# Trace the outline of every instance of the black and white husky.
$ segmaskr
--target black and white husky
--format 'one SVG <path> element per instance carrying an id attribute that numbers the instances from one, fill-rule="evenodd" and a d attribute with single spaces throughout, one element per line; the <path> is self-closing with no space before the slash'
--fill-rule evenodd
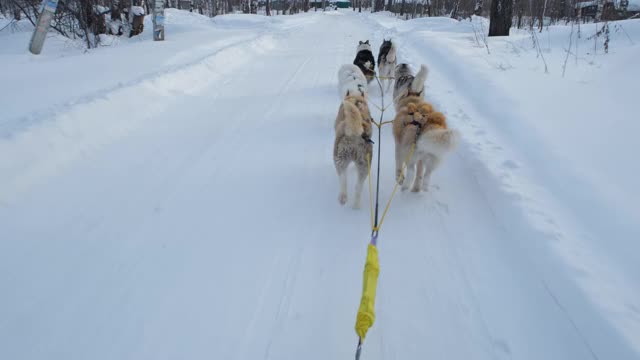
<path id="1" fill-rule="evenodd" d="M 359 67 L 362 72 L 366 77 L 368 84 L 373 80 L 375 73 L 375 60 L 372 51 L 371 45 L 369 43 L 369 39 L 364 42 L 359 40 L 359 44 L 357 48 L 357 54 L 354 60 L 353 64 Z"/>
<path id="2" fill-rule="evenodd" d="M 379 76 L 386 77 L 381 80 L 384 85 L 386 81 L 386 91 L 389 91 L 393 83 L 393 79 L 395 68 L 397 63 L 396 52 L 396 46 L 391 40 L 387 40 L 383 39 L 383 42 L 380 48 L 378 56 L 378 64 Z"/>

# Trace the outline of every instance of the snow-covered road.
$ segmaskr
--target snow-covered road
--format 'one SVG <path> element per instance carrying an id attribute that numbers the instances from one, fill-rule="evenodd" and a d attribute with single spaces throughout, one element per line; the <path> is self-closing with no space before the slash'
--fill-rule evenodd
<path id="1" fill-rule="evenodd" d="M 340 65 L 352 62 L 358 40 L 371 40 L 376 51 L 384 36 L 397 34 L 363 15 L 331 12 L 286 18 L 254 37 L 247 36 L 208 55 L 186 56 L 191 63 L 114 88 L 104 95 L 60 108 L 51 118 L 23 132 L 0 139 L 0 175 L 4 185 L 0 192 L 0 359 L 352 359 L 357 339 L 353 329 L 360 294 L 362 269 L 369 233 L 369 209 L 354 210 L 337 204 L 338 182 L 332 162 L 333 123 L 339 103 L 335 75 Z M 452 126 L 463 132 L 463 143 L 434 174 L 432 191 L 423 194 L 401 193 L 395 199 L 379 238 L 381 269 L 376 322 L 364 346 L 362 359 L 638 359 L 640 315 L 637 283 L 626 283 L 585 245 L 572 237 L 580 226 L 565 225 L 561 209 L 538 209 L 547 202 L 523 202 L 535 185 L 518 181 L 527 165 L 488 125 L 490 113 L 479 110 L 483 103 L 467 91 L 456 91 L 456 69 L 423 42 L 400 41 L 400 59 L 431 67 L 426 96 L 448 115 Z M 394 183 L 392 129 L 384 128 L 382 143 L 381 197 L 386 202 Z M 575 266 L 583 258 L 588 266 L 604 268 L 593 276 Z M 372 90 L 372 102 L 380 103 L 380 93 Z M 539 226 L 543 218 L 560 228 Z M 574 263 L 565 258 L 571 249 L 576 251 Z M 594 287 L 605 282 L 608 287 L 596 294 Z"/>

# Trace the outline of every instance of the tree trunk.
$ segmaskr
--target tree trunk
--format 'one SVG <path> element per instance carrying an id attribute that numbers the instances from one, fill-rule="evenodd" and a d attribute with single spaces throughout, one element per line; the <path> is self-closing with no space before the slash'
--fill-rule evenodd
<path id="1" fill-rule="evenodd" d="M 266 16 L 271 16 L 270 10 L 271 0 L 266 0 Z"/>
<path id="2" fill-rule="evenodd" d="M 400 12 L 400 16 L 403 16 L 404 15 L 406 0 L 402 0 L 401 5 Z"/>
<path id="3" fill-rule="evenodd" d="M 512 19 L 512 0 L 493 0 L 491 6 L 490 22 L 489 31 L 489 36 L 508 36 L 510 30 Z"/>
<path id="4" fill-rule="evenodd" d="M 457 1 L 454 5 L 452 10 L 450 16 L 452 19 L 457 19 L 457 15 L 460 1 Z"/>
<path id="5" fill-rule="evenodd" d="M 546 14 L 546 12 L 548 0 L 545 0 L 543 10 L 542 8 L 542 12 L 540 15 L 539 20 L 539 32 L 542 32 L 544 24 L 544 18 Z"/>
<path id="6" fill-rule="evenodd" d="M 481 0 L 476 0 L 476 1 L 473 14 L 477 16 L 481 16 L 483 7 L 483 1 Z"/>
<path id="7" fill-rule="evenodd" d="M 517 27 L 519 29 L 521 29 L 523 25 L 524 5 L 524 1 L 526 0 L 515 0 L 514 6 L 516 7 Z"/>
<path id="8" fill-rule="evenodd" d="M 392 9 L 393 4 L 393 0 L 388 0 L 387 4 L 386 11 L 391 11 Z"/>
<path id="9" fill-rule="evenodd" d="M 374 0 L 374 5 L 373 3 L 374 8 L 374 12 L 384 11 L 384 0 Z"/>

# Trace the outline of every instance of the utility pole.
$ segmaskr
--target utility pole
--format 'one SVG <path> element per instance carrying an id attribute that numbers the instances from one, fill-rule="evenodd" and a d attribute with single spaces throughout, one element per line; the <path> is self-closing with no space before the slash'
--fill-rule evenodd
<path id="1" fill-rule="evenodd" d="M 154 41 L 163 41 L 165 37 L 164 24 L 165 20 L 164 11 L 164 0 L 154 0 L 153 19 L 153 33 Z"/>
<path id="2" fill-rule="evenodd" d="M 38 19 L 37 24 L 35 28 L 30 41 L 29 50 L 32 53 L 36 55 L 40 54 L 42 50 L 44 42 L 46 39 L 47 33 L 50 26 L 50 22 L 54 15 L 58 4 L 58 0 L 43 0 L 42 11 Z"/>

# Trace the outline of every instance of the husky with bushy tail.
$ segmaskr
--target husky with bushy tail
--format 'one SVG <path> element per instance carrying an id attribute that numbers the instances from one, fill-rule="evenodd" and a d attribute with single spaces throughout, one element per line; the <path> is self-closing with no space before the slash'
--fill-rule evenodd
<path id="1" fill-rule="evenodd" d="M 398 105 L 402 99 L 411 96 L 417 96 L 424 99 L 424 86 L 428 73 L 428 69 L 426 65 L 421 65 L 420 70 L 414 75 L 408 64 L 403 63 L 397 65 L 395 68 L 395 82 L 393 96 L 394 103 L 397 111 L 399 110 Z"/>
<path id="2" fill-rule="evenodd" d="M 444 113 L 435 111 L 432 105 L 424 101 L 420 96 L 410 95 L 400 100 L 399 109 L 393 122 L 393 132 L 396 145 L 396 179 L 403 191 L 411 187 L 412 192 L 428 191 L 432 172 L 438 167 L 447 154 L 454 149 L 458 141 L 459 135 L 457 131 L 449 128 Z M 403 165 L 406 161 L 406 178 L 403 172 Z"/>
<path id="3" fill-rule="evenodd" d="M 339 178 L 340 187 L 339 200 L 340 204 L 345 205 L 348 199 L 347 190 L 347 169 L 350 163 L 354 163 L 356 167 L 358 175 L 355 190 L 355 196 L 353 204 L 353 208 L 360 208 L 361 196 L 364 181 L 368 175 L 369 164 L 372 154 L 372 140 L 371 142 L 372 128 L 371 118 L 365 98 L 359 95 L 353 95 L 347 94 L 340 106 L 335 123 L 335 137 L 333 158 L 335 167 Z"/>

